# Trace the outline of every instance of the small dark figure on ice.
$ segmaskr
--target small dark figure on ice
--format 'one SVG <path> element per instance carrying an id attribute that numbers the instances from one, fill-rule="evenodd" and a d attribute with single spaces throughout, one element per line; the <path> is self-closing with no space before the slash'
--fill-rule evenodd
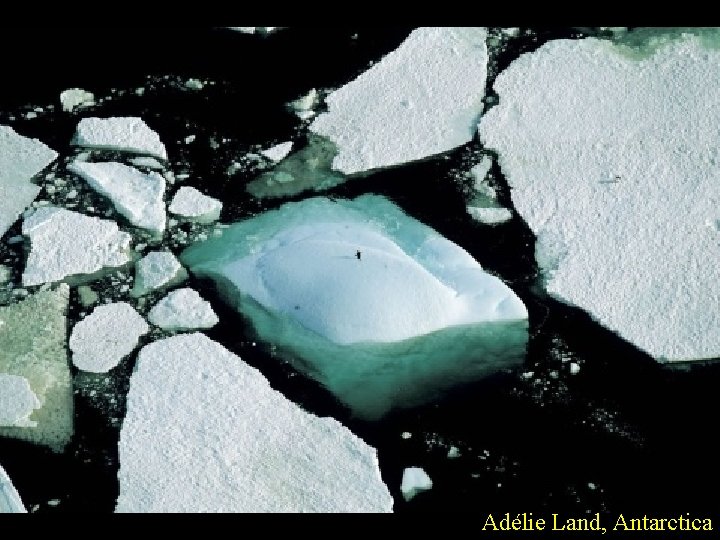
<path id="1" fill-rule="evenodd" d="M 356 258 L 359 260 L 361 260 L 361 252 L 362 251 L 358 250 L 356 252 Z"/>

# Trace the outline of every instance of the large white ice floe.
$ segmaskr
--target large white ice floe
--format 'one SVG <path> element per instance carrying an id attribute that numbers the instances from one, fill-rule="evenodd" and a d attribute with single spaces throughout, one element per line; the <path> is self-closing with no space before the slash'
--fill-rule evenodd
<path id="1" fill-rule="evenodd" d="M 141 336 L 147 333 L 150 328 L 142 316 L 138 314 L 132 306 L 124 302 L 118 302 L 97 307 L 94 311 L 75 325 L 72 331 L 69 341 L 69 347 L 72 352 L 72 360 L 74 365 L 81 370 L 96 373 L 105 373 L 119 364 L 121 360 L 132 352 L 136 347 Z"/>
<path id="2" fill-rule="evenodd" d="M 494 87 L 501 101 L 483 117 L 479 130 L 483 143 L 498 152 L 500 165 L 510 185 L 514 206 L 537 236 L 536 257 L 545 274 L 547 291 L 554 297 L 587 310 L 596 320 L 660 361 L 676 361 L 720 357 L 720 312 L 717 305 L 720 294 L 720 234 L 717 227 L 707 226 L 720 218 L 720 150 L 716 142 L 720 113 L 716 75 L 720 70 L 720 50 L 705 48 L 697 37 L 685 37 L 663 43 L 651 56 L 634 60 L 610 42 L 595 39 L 551 41 L 533 53 L 521 56 L 497 77 Z"/>
<path id="3" fill-rule="evenodd" d="M 187 272 L 175 256 L 175 255 L 167 251 L 158 251 L 149 253 L 136 263 L 134 285 L 130 295 L 136 297 L 140 297 L 154 290 L 178 284 L 185 280 L 188 276 Z"/>
<path id="4" fill-rule="evenodd" d="M 13 426 L 0 427 L 0 436 L 16 438 L 49 446 L 56 451 L 62 451 L 73 433 L 73 406 L 72 383 L 66 348 L 66 312 L 69 295 L 69 286 L 62 284 L 54 290 L 41 291 L 16 304 L 0 307 L 0 377 L 9 375 L 24 379 L 28 384 L 32 397 L 23 383 L 11 385 L 21 393 L 14 395 L 23 400 L 23 408 L 29 415 L 25 415 Z M 9 410 L 4 406 L 5 398 L 0 394 L 0 409 Z M 0 382 L 0 393 L 7 389 L 6 385 Z M 0 418 L 4 412 L 0 410 Z"/>
<path id="5" fill-rule="evenodd" d="M 10 126 L 0 126 L 0 238 L 12 226 L 19 216 L 33 201 L 40 191 L 40 186 L 30 183 L 31 178 L 41 171 L 57 157 L 57 153 L 38 140 L 24 137 L 16 133 Z"/>
<path id="6" fill-rule="evenodd" d="M 166 217 L 164 198 L 166 183 L 162 175 L 156 172 L 143 173 L 132 167 L 116 162 L 101 162 L 97 163 L 83 162 L 73 162 L 66 168 L 71 172 L 77 174 L 99 193 L 109 198 L 119 213 L 128 219 L 132 225 L 160 234 L 165 229 Z"/>
<path id="7" fill-rule="evenodd" d="M 410 405 L 433 399 L 438 391 L 463 381 L 474 379 L 523 360 L 527 336 L 527 311 L 521 300 L 499 279 L 486 273 L 469 254 L 428 227 L 411 218 L 382 196 L 366 195 L 351 201 L 315 198 L 288 205 L 227 228 L 223 236 L 188 248 L 180 258 L 194 274 L 215 280 L 227 302 L 250 317 L 260 337 L 280 347 L 303 369 L 328 387 L 360 416 L 376 418 L 395 405 Z"/>
<path id="8" fill-rule="evenodd" d="M 60 95 L 60 101 L 64 112 L 71 112 L 77 108 L 86 107 L 91 106 L 95 104 L 95 98 L 94 94 L 85 90 L 77 88 L 73 88 L 62 91 Z"/>
<path id="9" fill-rule="evenodd" d="M 483 110 L 487 67 L 486 29 L 482 28 L 425 28 L 415 29 L 400 46 L 354 80 L 326 97 L 328 112 L 319 115 L 310 126 L 311 130 L 330 139 L 338 146 L 339 152 L 333 163 L 333 168 L 348 174 L 405 163 L 447 151 L 468 142 L 474 137 L 477 120 Z"/>
<path id="10" fill-rule="evenodd" d="M 127 410 L 119 441 L 119 474 L 120 492 L 116 512 L 386 512 L 392 509 L 393 501 L 380 476 L 376 452 L 333 418 L 319 418 L 305 411 L 271 388 L 262 374 L 220 345 L 199 333 L 178 335 L 148 345 L 139 352 L 137 366 L 130 383 Z"/>
<path id="11" fill-rule="evenodd" d="M 3 373 L 0 373 L 0 426 L 36 427 L 37 423 L 29 419 L 34 410 L 39 408 L 41 405 L 40 401 L 30 387 L 28 380 L 25 377 Z"/>
<path id="12" fill-rule="evenodd" d="M 208 301 L 203 299 L 198 292 L 190 288 L 183 288 L 171 292 L 158 302 L 148 313 L 148 319 L 152 324 L 169 331 L 179 331 L 195 329 L 206 329 L 215 326 L 219 320 Z"/>
<path id="13" fill-rule="evenodd" d="M 23 222 L 22 233 L 30 238 L 31 246 L 22 279 L 23 285 L 28 286 L 61 280 L 69 276 L 92 274 L 105 268 L 122 266 L 131 260 L 130 251 L 131 236 L 119 230 L 115 222 L 99 219 L 56 207 L 42 207 Z"/>
<path id="14" fill-rule="evenodd" d="M 27 512 L 23 503 L 16 489 L 4 469 L 0 465 L 0 514 L 7 513 L 25 513 Z"/>
<path id="15" fill-rule="evenodd" d="M 167 152 L 158 134 L 148 127 L 142 119 L 137 117 L 118 117 L 102 118 L 93 117 L 84 118 L 78 123 L 72 143 L 77 146 L 92 148 L 118 150 L 152 155 L 167 160 Z"/>
<path id="16" fill-rule="evenodd" d="M 195 188 L 190 186 L 182 186 L 175 194 L 168 208 L 171 213 L 191 221 L 202 223 L 209 223 L 218 219 L 222 209 L 222 202 L 214 198 L 205 195 Z"/>

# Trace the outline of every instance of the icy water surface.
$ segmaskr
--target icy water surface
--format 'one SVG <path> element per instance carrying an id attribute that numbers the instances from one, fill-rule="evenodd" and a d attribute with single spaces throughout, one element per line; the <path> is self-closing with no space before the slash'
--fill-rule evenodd
<path id="1" fill-rule="evenodd" d="M 331 197 L 353 197 L 368 193 L 383 194 L 409 214 L 467 250 L 487 270 L 507 283 L 527 305 L 531 332 L 524 366 L 460 388 L 435 403 L 389 414 L 376 422 L 359 421 L 325 389 L 293 368 L 272 344 L 257 340 L 250 323 L 220 301 L 212 284 L 191 277 L 187 283 L 211 301 L 221 323 L 205 333 L 261 371 L 276 390 L 315 414 L 333 416 L 378 450 L 382 476 L 395 499 L 395 511 L 543 512 L 672 513 L 716 511 L 717 498 L 710 495 L 720 479 L 713 425 L 719 404 L 720 364 L 709 362 L 669 370 L 592 320 L 586 313 L 546 297 L 535 264 L 533 235 L 519 216 L 494 227 L 478 224 L 466 212 L 474 180 L 464 173 L 485 153 L 476 140 L 441 156 L 361 176 L 328 189 Z M 63 44 L 68 51 L 81 43 L 95 43 L 97 51 L 77 62 L 15 55 L 8 60 L 7 81 L 0 95 L 0 123 L 10 125 L 23 135 L 38 138 L 66 157 L 77 152 L 68 146 L 79 117 L 61 112 L 56 96 L 66 88 L 79 87 L 94 92 L 99 103 L 79 116 L 142 116 L 166 145 L 176 185 L 191 185 L 224 203 L 221 222 L 228 223 L 304 198 L 307 194 L 262 192 L 251 183 L 268 170 L 251 154 L 292 139 L 297 150 L 313 141 L 300 120 L 284 106 L 313 88 L 330 89 L 342 85 L 399 45 L 412 29 L 329 28 L 324 30 L 289 28 L 268 36 L 244 35 L 220 29 L 188 30 L 159 29 L 144 34 L 143 42 L 125 39 L 128 30 L 110 29 L 84 31 L 19 29 L 0 36 L 6 48 L 20 38 Z M 9 438 L 0 438 L 0 460 L 30 512 L 113 511 L 118 494 L 117 441 L 136 352 L 105 376 L 73 370 L 75 433 L 64 454 Z M 533 50 L 548 40 L 595 34 L 610 37 L 613 32 L 584 29 L 520 31 L 515 38 L 491 28 L 487 106 L 493 106 L 492 78 L 522 53 Z M 120 219 L 108 201 L 65 172 L 62 158 L 52 174 L 68 182 L 51 192 L 46 188 L 36 200 L 67 205 L 69 192 L 76 189 L 75 211 L 117 220 L 123 230 L 143 235 Z M 90 284 L 102 302 L 127 300 L 133 270 L 120 268 L 105 273 Z M 18 287 L 27 249 L 23 242 L 7 242 L 21 233 L 19 220 L 0 241 L 0 264 L 10 266 L 13 286 Z M 178 252 L 192 240 L 213 234 L 214 226 L 182 224 L 170 227 L 159 244 Z M 421 466 L 433 480 L 433 488 L 405 502 L 399 490 L 404 468 Z M 509 188 L 495 160 L 490 175 L 501 205 L 511 208 Z M 73 286 L 68 314 L 71 326 L 87 311 Z M 132 304 L 144 315 L 164 293 L 154 293 Z M 19 295 L 0 283 L 0 306 L 15 303 Z M 619 37 L 620 41 L 648 43 L 641 33 Z M 140 339 L 146 344 L 165 334 L 156 330 Z M 103 157 L 128 158 L 119 154 L 103 153 Z M 188 79 L 203 81 L 199 90 Z"/>

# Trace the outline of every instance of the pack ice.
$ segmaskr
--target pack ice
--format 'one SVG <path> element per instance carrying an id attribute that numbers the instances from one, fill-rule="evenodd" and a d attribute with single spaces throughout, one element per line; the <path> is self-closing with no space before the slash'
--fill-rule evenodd
<path id="1" fill-rule="evenodd" d="M 10 126 L 0 126 L 0 238 L 10 228 L 20 215 L 33 201 L 40 191 L 40 187 L 29 181 L 57 157 L 57 153 L 38 140 L 24 137 L 16 133 Z"/>
<path id="2" fill-rule="evenodd" d="M 18 493 L 4 469 L 0 465 L 0 514 L 7 513 L 25 513 L 27 512 Z"/>
<path id="3" fill-rule="evenodd" d="M 720 208 L 720 178 L 717 128 L 720 122 L 717 75 L 720 71 L 720 50 L 706 48 L 697 37 L 686 36 L 663 43 L 650 57 L 635 59 L 610 42 L 595 39 L 551 41 L 531 54 L 522 55 L 497 77 L 494 87 L 501 101 L 483 117 L 479 130 L 482 143 L 498 152 L 501 167 L 510 184 L 514 206 L 537 236 L 536 257 L 545 274 L 547 290 L 552 296 L 587 310 L 596 320 L 662 362 L 720 357 L 720 312 L 717 308 L 720 291 Z"/>
<path id="4" fill-rule="evenodd" d="M 326 97 L 328 112 L 319 115 L 310 126 L 311 130 L 330 139 L 338 146 L 339 152 L 333 162 L 333 168 L 347 174 L 396 165 L 442 153 L 468 142 L 474 137 L 477 120 L 483 109 L 487 66 L 486 30 L 482 28 L 426 28 L 415 29 L 398 48 L 351 82 Z"/>
<path id="5" fill-rule="evenodd" d="M 48 446 L 55 451 L 62 451 L 73 433 L 73 406 L 72 383 L 66 348 L 66 312 L 70 288 L 64 283 L 53 290 L 41 291 L 20 302 L 7 306 L 0 306 L 0 427 L 0 437 L 11 437 Z M 5 392 L 11 392 L 13 398 L 8 400 Z M 9 422 L 2 422 L 3 417 L 13 420 Z"/>
<path id="6" fill-rule="evenodd" d="M 131 378 L 126 417 L 123 424 L 119 444 L 120 469 L 119 474 L 120 493 L 116 512 L 387 512 L 392 510 L 393 500 L 381 479 L 375 450 L 334 419 L 317 417 L 304 411 L 273 389 L 259 372 L 220 345 L 199 333 L 175 336 L 147 345 L 139 354 L 136 370 Z"/>
<path id="7" fill-rule="evenodd" d="M 518 297 L 499 279 L 484 272 L 480 265 L 464 250 L 408 216 L 382 196 L 366 195 L 353 200 L 308 199 L 230 226 L 222 236 L 188 248 L 180 258 L 196 276 L 214 279 L 228 303 L 250 317 L 259 336 L 287 353 L 297 366 L 322 382 L 360 416 L 373 419 L 395 406 L 407 406 L 431 400 L 443 389 L 517 363 L 523 360 L 527 336 L 527 311 Z"/>
<path id="8" fill-rule="evenodd" d="M 102 118 L 92 117 L 84 118 L 78 123 L 72 144 L 83 147 L 125 151 L 146 154 L 167 160 L 167 152 L 157 133 L 150 129 L 140 117 L 118 117 Z"/>

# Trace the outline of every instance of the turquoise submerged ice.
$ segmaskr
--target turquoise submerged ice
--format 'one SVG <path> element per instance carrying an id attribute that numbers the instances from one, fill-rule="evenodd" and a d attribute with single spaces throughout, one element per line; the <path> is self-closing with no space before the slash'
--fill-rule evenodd
<path id="1" fill-rule="evenodd" d="M 353 200 L 307 199 L 230 226 L 222 236 L 188 248 L 181 258 L 194 274 L 214 280 L 228 303 L 250 318 L 259 337 L 277 346 L 302 370 L 321 382 L 360 417 L 374 420 L 392 408 L 416 405 L 433 399 L 446 388 L 481 377 L 523 361 L 527 338 L 527 311 L 521 300 L 501 280 L 488 274 L 466 251 L 410 217 L 382 196 L 366 195 Z"/>

